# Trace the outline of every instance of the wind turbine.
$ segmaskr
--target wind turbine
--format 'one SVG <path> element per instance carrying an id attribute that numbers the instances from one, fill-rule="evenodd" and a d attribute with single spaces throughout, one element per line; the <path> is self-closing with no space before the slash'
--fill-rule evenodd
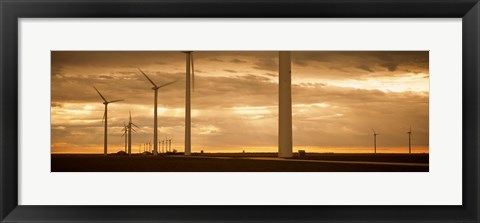
<path id="1" fill-rule="evenodd" d="M 167 147 L 167 137 L 165 137 L 164 141 L 163 139 L 164 145 L 165 150 Z"/>
<path id="2" fill-rule="evenodd" d="M 380 134 L 377 134 L 373 128 L 372 129 L 374 137 L 374 152 L 376 155 L 376 136 Z"/>
<path id="3" fill-rule="evenodd" d="M 169 148 L 171 151 L 171 142 L 172 138 L 171 138 L 167 141 L 169 141 Z"/>
<path id="4" fill-rule="evenodd" d="M 125 135 L 125 145 L 124 150 L 126 154 L 127 152 L 127 141 L 128 129 L 126 124 L 125 123 L 124 121 L 123 125 L 124 123 L 124 128 L 121 130 L 124 132 L 121 137 L 124 137 Z"/>
<path id="5" fill-rule="evenodd" d="M 104 115 L 102 121 L 105 120 L 104 125 L 104 155 L 107 155 L 107 138 L 108 114 L 108 104 L 111 103 L 122 101 L 123 101 L 123 99 L 110 101 L 107 101 L 105 98 L 98 90 L 94 85 L 93 87 L 97 92 L 103 100 L 104 101 L 103 103 L 105 106 Z"/>
<path id="6" fill-rule="evenodd" d="M 139 68 L 137 69 L 147 78 L 149 82 L 153 85 L 152 90 L 154 90 L 154 155 L 158 155 L 157 144 L 157 107 L 158 89 L 167 86 L 176 82 L 177 80 L 171 82 L 158 86 Z"/>
<path id="7" fill-rule="evenodd" d="M 162 140 L 161 143 L 161 148 L 163 151 L 164 147 L 164 140 Z"/>
<path id="8" fill-rule="evenodd" d="M 191 89 L 194 90 L 194 68 L 193 51 L 183 51 L 186 55 L 186 85 L 185 118 L 185 150 L 184 155 L 191 155 Z"/>
<path id="9" fill-rule="evenodd" d="M 411 138 L 412 130 L 410 125 L 410 129 L 408 133 L 407 131 L 409 142 L 409 154 L 411 154 Z"/>
<path id="10" fill-rule="evenodd" d="M 132 122 L 131 113 L 129 110 L 129 122 L 127 126 L 126 126 L 128 130 L 128 154 L 131 155 L 131 138 L 132 132 L 131 133 L 132 129 L 135 133 L 137 131 L 132 127 L 134 126 L 138 128 L 140 128 L 137 125 Z"/>

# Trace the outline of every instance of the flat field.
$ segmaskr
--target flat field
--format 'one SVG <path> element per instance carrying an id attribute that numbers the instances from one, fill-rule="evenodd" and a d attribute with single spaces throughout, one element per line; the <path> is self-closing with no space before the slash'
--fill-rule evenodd
<path id="1" fill-rule="evenodd" d="M 429 172 L 429 154 L 332 154 L 312 153 L 301 159 L 295 153 L 293 158 L 284 159 L 277 158 L 275 153 L 205 153 L 203 154 L 194 154 L 190 156 L 176 155 L 161 155 L 157 156 L 134 154 L 130 156 L 110 154 L 106 156 L 98 154 L 51 154 L 51 172 L 57 172 Z"/>

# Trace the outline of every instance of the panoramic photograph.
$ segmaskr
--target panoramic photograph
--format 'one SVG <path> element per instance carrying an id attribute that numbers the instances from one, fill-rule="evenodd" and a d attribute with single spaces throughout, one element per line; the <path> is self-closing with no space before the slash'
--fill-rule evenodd
<path id="1" fill-rule="evenodd" d="M 429 172 L 429 51 L 51 51 L 51 172 Z"/>

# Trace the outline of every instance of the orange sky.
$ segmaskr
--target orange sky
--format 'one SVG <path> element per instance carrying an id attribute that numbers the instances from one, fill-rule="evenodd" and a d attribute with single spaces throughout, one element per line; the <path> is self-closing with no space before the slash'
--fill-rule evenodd
<path id="1" fill-rule="evenodd" d="M 313 152 L 373 152 L 372 127 L 380 134 L 377 138 L 377 152 L 408 152 L 408 136 L 406 132 L 412 125 L 413 152 L 428 152 L 429 132 L 429 85 L 428 52 L 321 52 L 292 52 L 293 145 L 295 151 L 302 149 Z M 125 148 L 121 130 L 131 110 L 133 122 L 140 127 L 132 136 L 132 152 L 137 152 L 140 145 L 153 140 L 153 91 L 149 82 L 138 72 L 137 67 L 145 71 L 158 85 L 178 79 L 174 84 L 159 90 L 158 110 L 159 139 L 173 138 L 171 147 L 183 152 L 184 134 L 185 74 L 185 54 L 178 52 L 132 52 L 53 51 L 52 56 L 52 153 L 103 153 L 103 108 L 102 100 L 91 86 L 96 86 L 108 100 L 125 99 L 125 101 L 109 104 L 109 153 L 116 152 Z M 248 152 L 275 152 L 277 147 L 278 101 L 278 52 L 207 52 L 194 52 L 195 64 L 195 90 L 192 94 L 192 152 L 238 152 L 244 150 Z"/>

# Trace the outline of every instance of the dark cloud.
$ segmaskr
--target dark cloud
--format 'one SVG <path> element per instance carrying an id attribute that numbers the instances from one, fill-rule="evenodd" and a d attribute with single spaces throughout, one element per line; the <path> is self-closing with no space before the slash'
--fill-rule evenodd
<path id="1" fill-rule="evenodd" d="M 321 74 L 322 77 L 335 79 L 342 78 L 346 78 L 363 79 L 367 77 L 378 77 L 383 76 L 387 77 L 404 75 L 406 73 L 428 73 L 429 67 L 428 68 L 429 55 L 429 51 L 341 51 L 337 52 L 322 51 L 318 52 L 296 52 L 292 53 L 292 60 L 294 64 L 299 66 L 295 70 L 304 72 L 304 75 L 308 75 L 313 76 Z M 315 66 L 315 70 L 310 68 Z"/>
<path id="2" fill-rule="evenodd" d="M 230 60 L 230 62 L 235 63 L 247 63 L 247 61 L 238 59 L 237 58 L 233 58 L 235 59 Z"/>
<path id="3" fill-rule="evenodd" d="M 222 62 L 224 61 L 218 58 L 214 57 L 213 58 L 209 58 L 210 61 L 221 62 Z"/>
<path id="4" fill-rule="evenodd" d="M 278 69 L 278 60 L 277 62 L 276 58 L 260 58 L 259 60 L 254 63 L 254 67 L 253 68 L 261 70 L 273 71 L 277 71 Z"/>
<path id="5" fill-rule="evenodd" d="M 394 62 L 387 62 L 380 64 L 380 65 L 386 68 L 390 71 L 394 71 L 398 69 L 397 68 L 398 64 Z"/>
<path id="6" fill-rule="evenodd" d="M 63 104 L 61 103 L 56 102 L 52 102 L 51 105 L 51 107 L 59 107 L 59 108 L 63 107 Z"/>
<path id="7" fill-rule="evenodd" d="M 355 67 L 365 71 L 370 72 L 375 72 L 367 65 L 363 64 L 362 65 L 358 65 Z"/>

